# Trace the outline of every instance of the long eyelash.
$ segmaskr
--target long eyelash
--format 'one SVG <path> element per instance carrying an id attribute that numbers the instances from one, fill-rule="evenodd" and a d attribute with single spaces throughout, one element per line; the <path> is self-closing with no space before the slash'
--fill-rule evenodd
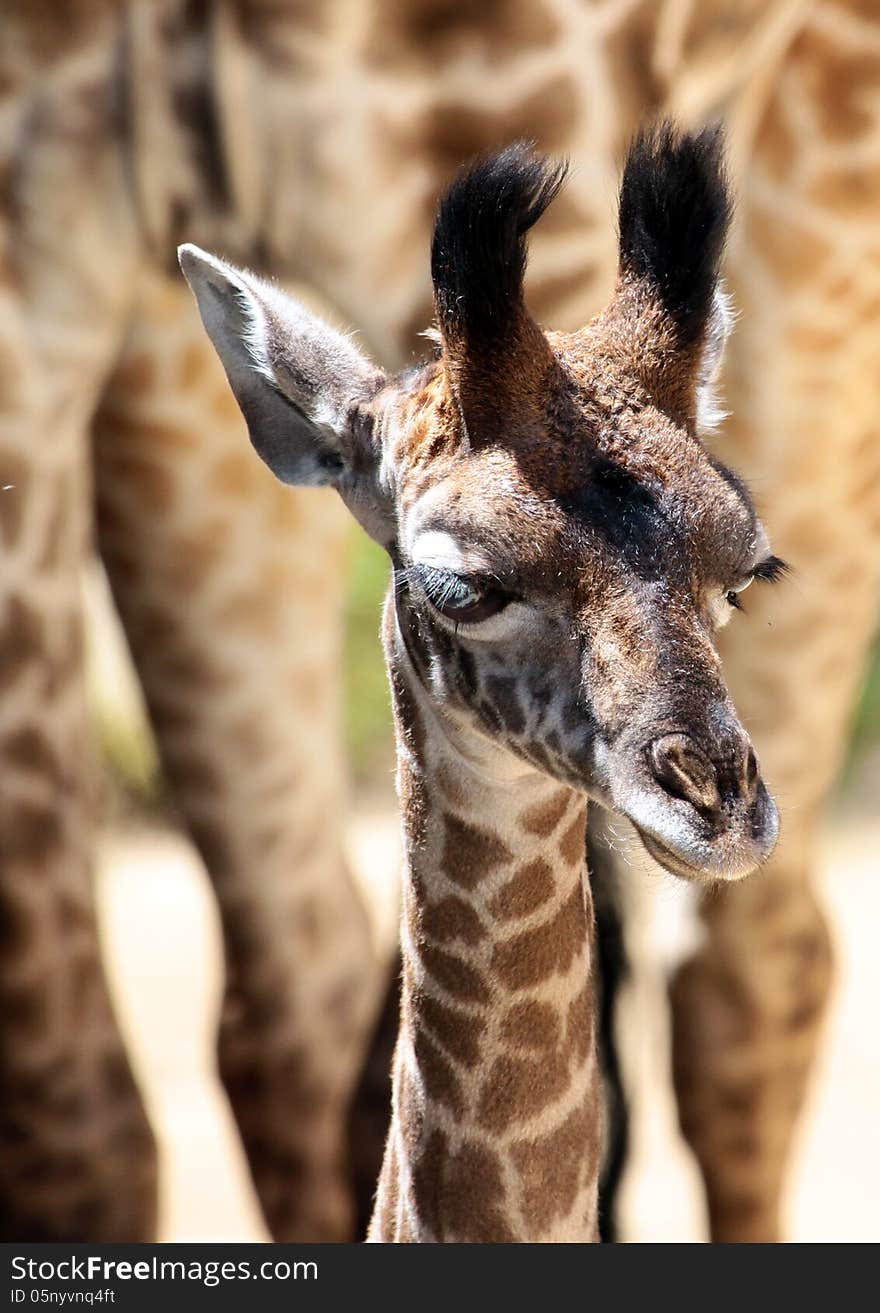
<path id="1" fill-rule="evenodd" d="M 462 586 L 469 587 L 461 578 L 453 573 L 423 567 L 422 574 L 422 580 L 425 590 L 438 609 L 442 610 L 450 601 Z"/>
<path id="2" fill-rule="evenodd" d="M 457 575 L 453 572 L 425 565 L 411 567 L 400 574 L 417 580 L 435 606 L 442 610 L 461 588 L 477 587 L 478 585 Z"/>
<path id="3" fill-rule="evenodd" d="M 791 573 L 791 567 L 782 559 L 774 555 L 758 563 L 752 573 L 755 579 L 766 582 L 774 583 Z"/>

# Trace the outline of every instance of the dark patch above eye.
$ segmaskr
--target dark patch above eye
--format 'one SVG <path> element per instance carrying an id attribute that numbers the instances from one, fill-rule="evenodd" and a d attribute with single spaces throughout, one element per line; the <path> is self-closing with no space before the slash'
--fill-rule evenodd
<path id="1" fill-rule="evenodd" d="M 658 499 L 652 490 L 622 466 L 605 459 L 597 459 L 590 466 L 587 478 L 583 484 L 559 499 L 564 509 L 576 514 L 587 512 L 594 517 L 603 511 L 616 513 L 637 511 L 659 513 Z"/>
<path id="2" fill-rule="evenodd" d="M 634 498 L 656 504 L 656 500 L 650 490 L 625 468 L 607 459 L 597 459 L 590 466 L 590 479 L 594 485 L 620 497 Z"/>
<path id="3" fill-rule="evenodd" d="M 614 550 L 624 555 L 636 573 L 648 576 L 656 572 L 658 550 L 667 536 L 668 524 L 657 497 L 653 490 L 623 467 L 607 459 L 599 458 L 591 464 L 587 478 L 581 486 L 558 497 L 557 501 L 562 510 L 604 537 Z"/>

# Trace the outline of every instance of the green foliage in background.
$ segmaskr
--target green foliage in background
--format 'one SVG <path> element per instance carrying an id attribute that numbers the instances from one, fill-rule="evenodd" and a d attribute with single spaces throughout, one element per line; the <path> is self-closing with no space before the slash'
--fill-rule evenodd
<path id="1" fill-rule="evenodd" d="M 344 656 L 344 707 L 347 744 L 352 773 L 356 781 L 368 781 L 377 771 L 389 769 L 393 750 L 393 738 L 389 696 L 379 635 L 382 605 L 389 574 L 389 561 L 385 552 L 369 540 L 362 531 L 358 530 L 352 545 L 346 608 L 346 632 Z"/>
<path id="2" fill-rule="evenodd" d="M 880 642 L 875 647 L 872 664 L 869 669 L 868 676 L 855 712 L 850 743 L 848 763 L 842 782 L 844 789 L 849 779 L 850 769 L 869 750 L 880 747 Z"/>

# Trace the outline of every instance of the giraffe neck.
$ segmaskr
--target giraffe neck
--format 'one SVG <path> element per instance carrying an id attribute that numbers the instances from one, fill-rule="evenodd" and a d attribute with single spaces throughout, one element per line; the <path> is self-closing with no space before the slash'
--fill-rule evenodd
<path id="1" fill-rule="evenodd" d="M 398 736 L 398 786 L 403 814 L 405 851 L 401 1028 L 393 1073 L 393 1115 L 370 1237 L 380 1241 L 581 1241 L 595 1238 L 599 1135 L 599 1089 L 594 1049 L 591 962 L 592 909 L 584 874 L 585 799 L 439 721 L 406 653 L 388 609 L 386 643 Z"/>

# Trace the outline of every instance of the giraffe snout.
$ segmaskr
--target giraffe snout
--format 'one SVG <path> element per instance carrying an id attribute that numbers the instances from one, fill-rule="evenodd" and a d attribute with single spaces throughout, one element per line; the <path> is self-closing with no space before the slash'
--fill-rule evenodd
<path id="1" fill-rule="evenodd" d="M 727 721 L 698 737 L 682 730 L 668 730 L 644 741 L 627 768 L 625 752 L 619 759 L 619 768 L 611 773 L 612 804 L 633 822 L 647 850 L 663 867 L 685 878 L 711 881 L 740 879 L 762 865 L 774 848 L 780 824 L 776 807 L 762 779 L 758 761 L 748 737 L 738 724 Z"/>

